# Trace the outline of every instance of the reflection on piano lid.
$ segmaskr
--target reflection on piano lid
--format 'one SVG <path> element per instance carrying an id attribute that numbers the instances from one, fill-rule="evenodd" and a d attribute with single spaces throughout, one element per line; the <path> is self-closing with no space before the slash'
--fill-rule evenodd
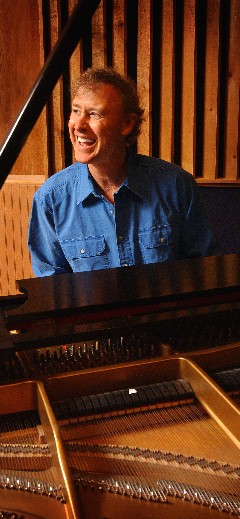
<path id="1" fill-rule="evenodd" d="M 37 345 L 45 347 L 54 336 L 54 344 L 64 344 L 67 338 L 72 341 L 89 339 L 89 335 L 99 338 L 99 333 L 108 322 L 108 328 L 119 331 L 144 325 L 148 322 L 155 322 L 174 319 L 180 317 L 212 313 L 229 309 L 239 311 L 240 299 L 240 255 L 230 255 L 194 259 L 164 263 L 80 273 L 18 281 L 20 289 L 23 293 L 21 306 L 6 310 L 2 319 L 2 349 L 12 347 L 16 350 L 31 348 Z M 9 336 L 11 330 L 19 333 Z"/>

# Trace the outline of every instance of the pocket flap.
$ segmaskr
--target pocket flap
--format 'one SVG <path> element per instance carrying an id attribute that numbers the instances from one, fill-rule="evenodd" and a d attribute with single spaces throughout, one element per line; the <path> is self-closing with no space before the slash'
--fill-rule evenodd
<path id="1" fill-rule="evenodd" d="M 61 242 L 61 245 L 65 254 L 67 258 L 71 259 L 91 257 L 98 256 L 102 254 L 105 248 L 105 241 L 103 236 L 99 237 L 82 238 L 71 240 L 65 240 Z"/>
<path id="2" fill-rule="evenodd" d="M 145 231 L 140 234 L 139 238 L 142 245 L 146 248 L 154 248 L 167 244 L 167 226 L 162 226 L 159 228 L 153 228 Z"/>

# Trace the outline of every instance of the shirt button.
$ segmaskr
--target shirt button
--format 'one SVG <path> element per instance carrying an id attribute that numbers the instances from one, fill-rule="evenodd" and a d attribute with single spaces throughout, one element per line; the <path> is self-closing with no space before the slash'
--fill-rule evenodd
<path id="1" fill-rule="evenodd" d="M 121 235 L 118 237 L 119 241 L 122 241 L 124 237 Z"/>
<path id="2" fill-rule="evenodd" d="M 81 254 L 85 253 L 85 249 L 81 249 L 80 252 Z"/>

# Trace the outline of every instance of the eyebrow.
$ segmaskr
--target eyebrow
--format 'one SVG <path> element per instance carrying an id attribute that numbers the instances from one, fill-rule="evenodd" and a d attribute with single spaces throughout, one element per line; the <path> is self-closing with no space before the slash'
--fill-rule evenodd
<path id="1" fill-rule="evenodd" d="M 72 103 L 72 107 L 81 107 L 81 103 L 74 101 Z M 96 105 L 90 105 L 88 109 L 100 110 L 100 108 Z"/>

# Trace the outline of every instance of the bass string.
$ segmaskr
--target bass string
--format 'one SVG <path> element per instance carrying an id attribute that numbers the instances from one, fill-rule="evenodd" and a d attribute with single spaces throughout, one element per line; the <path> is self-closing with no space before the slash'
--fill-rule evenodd
<path id="1" fill-rule="evenodd" d="M 0 473 L 3 479 L 7 481 L 10 480 L 25 486 L 26 487 L 44 486 L 49 487 L 53 486 L 53 482 L 57 480 L 56 475 L 56 470 L 53 465 L 52 461 L 49 460 L 50 455 L 44 447 L 48 448 L 42 426 L 39 422 L 39 415 L 26 411 L 20 414 L 7 415 L 5 422 L 4 432 L 0 433 L 0 444 L 6 446 L 7 456 L 7 468 L 2 468 Z M 41 455 L 35 453 L 38 447 L 44 451 Z M 51 466 L 46 468 L 44 458 L 47 454 L 47 464 Z M 33 468 L 29 469 L 28 458 Z M 3 461 L 3 466 L 6 465 L 6 457 Z M 23 453 L 26 447 L 26 457 Z"/>

